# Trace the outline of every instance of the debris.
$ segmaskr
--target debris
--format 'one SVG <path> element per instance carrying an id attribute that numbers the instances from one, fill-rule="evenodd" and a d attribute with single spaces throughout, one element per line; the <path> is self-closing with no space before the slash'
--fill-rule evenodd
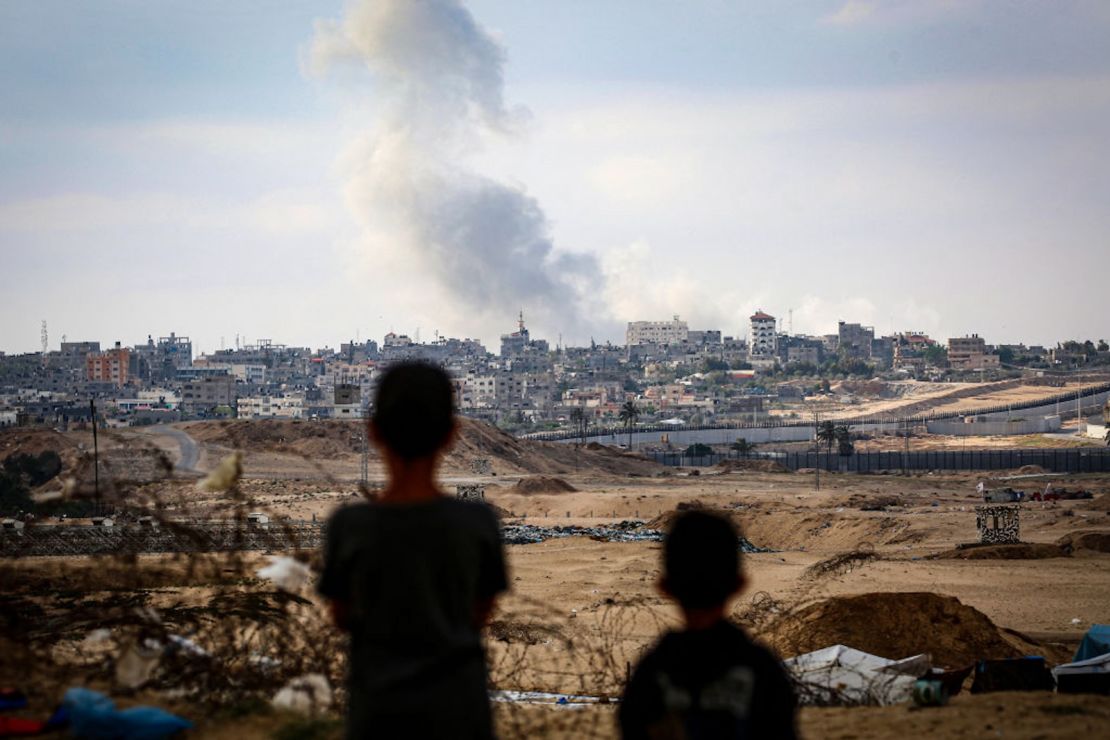
<path id="1" fill-rule="evenodd" d="M 159 664 L 163 650 L 161 643 L 148 639 L 141 643 L 135 642 L 126 646 L 117 660 L 115 667 L 115 681 L 119 686 L 129 689 L 136 689 L 146 684 L 152 677 Z"/>
<path id="2" fill-rule="evenodd" d="M 570 525 L 549 527 L 521 524 L 506 525 L 502 531 L 502 537 L 505 544 L 515 545 L 524 544 L 535 544 L 550 539 L 577 536 L 584 536 L 592 539 L 609 542 L 648 541 L 663 541 L 664 532 L 646 526 L 641 521 L 625 520 L 611 526 L 587 527 Z M 766 549 L 758 547 L 742 537 L 738 541 L 739 550 L 746 553 L 761 552 L 770 552 Z"/>
<path id="3" fill-rule="evenodd" d="M 326 677 L 317 673 L 311 673 L 293 679 L 277 692 L 270 703 L 276 708 L 307 714 L 326 709 L 331 706 L 333 699 L 332 691 Z"/>
<path id="4" fill-rule="evenodd" d="M 255 571 L 258 577 L 271 581 L 278 588 L 289 593 L 298 593 L 314 576 L 312 569 L 305 564 L 293 558 L 286 556 L 269 556 L 270 564 Z"/>
<path id="5" fill-rule="evenodd" d="M 102 693 L 84 688 L 72 688 L 66 691 L 62 704 L 68 713 L 72 734 L 76 737 L 98 740 L 157 740 L 194 727 L 189 721 L 160 709 L 148 706 L 139 706 L 121 710 L 116 709 L 113 701 Z"/>

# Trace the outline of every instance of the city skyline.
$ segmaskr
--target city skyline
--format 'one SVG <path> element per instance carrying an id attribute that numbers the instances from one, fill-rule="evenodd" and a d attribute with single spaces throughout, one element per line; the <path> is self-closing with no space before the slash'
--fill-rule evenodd
<path id="1" fill-rule="evenodd" d="M 521 308 L 538 335 L 572 344 L 623 340 L 624 322 L 683 316 L 692 325 L 742 335 L 748 314 L 763 307 L 801 333 L 828 333 L 839 319 L 873 325 L 879 335 L 913 328 L 941 340 L 976 332 L 993 343 L 1045 344 L 1103 337 L 1110 296 L 1103 286 L 1110 267 L 1110 129 L 1110 14 L 1101 3 L 871 2 L 629 4 L 442 2 L 421 4 L 324 2 L 308 8 L 249 2 L 152 7 L 120 0 L 88 8 L 50 2 L 5 4 L 0 10 L 0 207 L 2 349 L 10 353 L 37 351 L 43 318 L 54 338 L 134 342 L 150 333 L 187 332 L 207 352 L 238 333 L 304 345 L 397 333 L 474 337 L 491 346 Z M 384 146 L 414 128 L 433 152 Z M 413 183 L 382 177 L 382 161 L 419 176 Z M 398 93 L 398 81 L 428 92 L 418 104 Z"/>

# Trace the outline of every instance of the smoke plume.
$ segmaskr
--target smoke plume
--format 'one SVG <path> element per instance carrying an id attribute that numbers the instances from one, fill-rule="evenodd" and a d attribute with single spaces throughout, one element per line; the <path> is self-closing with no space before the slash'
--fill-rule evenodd
<path id="1" fill-rule="evenodd" d="M 457 0 L 361 0 L 350 5 L 342 20 L 318 23 L 311 50 L 312 68 L 319 73 L 344 62 L 364 66 L 371 74 L 379 124 L 353 159 L 347 193 L 349 204 L 360 221 L 373 254 L 402 277 L 430 276 L 452 313 L 472 319 L 454 326 L 503 325 L 519 306 L 537 318 L 541 328 L 579 333 L 586 329 L 581 302 L 598 293 L 601 272 L 593 256 L 555 251 L 545 214 L 536 200 L 519 188 L 492 179 L 467 166 L 468 155 L 488 139 L 513 134 L 527 115 L 524 110 L 507 108 L 503 94 L 504 50 Z"/>

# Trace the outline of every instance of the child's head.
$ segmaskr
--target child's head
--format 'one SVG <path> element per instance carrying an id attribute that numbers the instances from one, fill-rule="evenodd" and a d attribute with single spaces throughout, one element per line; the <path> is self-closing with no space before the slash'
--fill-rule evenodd
<path id="1" fill-rule="evenodd" d="M 738 545 L 738 533 L 729 520 L 705 511 L 692 510 L 680 514 L 673 523 L 664 543 L 664 572 L 661 585 L 686 610 L 710 609 L 720 607 L 743 586 Z"/>
<path id="2" fill-rule="evenodd" d="M 439 366 L 418 362 L 406 362 L 391 365 L 378 384 L 372 419 L 374 436 L 378 443 L 403 460 L 414 460 L 431 456 L 443 449 L 448 443 L 454 430 L 454 400 L 452 384 L 446 373 Z"/>

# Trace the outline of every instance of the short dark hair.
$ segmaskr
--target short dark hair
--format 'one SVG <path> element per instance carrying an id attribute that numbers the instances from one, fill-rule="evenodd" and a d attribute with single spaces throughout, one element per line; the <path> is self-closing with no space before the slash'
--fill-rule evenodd
<path id="1" fill-rule="evenodd" d="M 664 543 L 664 578 L 667 589 L 684 608 L 708 608 L 722 605 L 740 584 L 740 561 L 737 531 L 731 521 L 721 516 L 702 510 L 692 510 L 680 514 L 672 524 Z"/>
<path id="2" fill-rule="evenodd" d="M 378 383 L 372 421 L 380 441 L 404 460 L 418 459 L 434 454 L 446 444 L 454 424 L 454 396 L 452 384 L 446 372 L 438 366 L 422 362 L 403 362 L 390 366 Z"/>

